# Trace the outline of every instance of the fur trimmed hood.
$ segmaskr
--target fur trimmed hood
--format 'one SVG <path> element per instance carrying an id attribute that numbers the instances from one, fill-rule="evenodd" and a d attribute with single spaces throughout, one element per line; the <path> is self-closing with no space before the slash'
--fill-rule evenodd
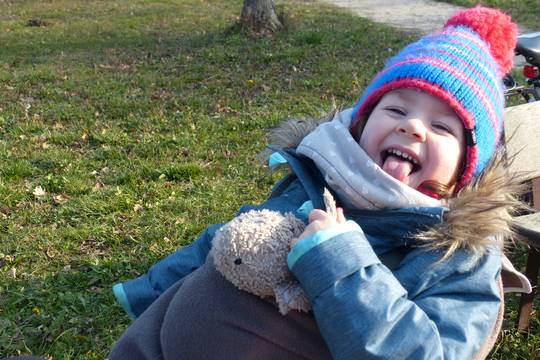
<path id="1" fill-rule="evenodd" d="M 517 197 L 525 191 L 522 175 L 509 173 L 506 165 L 508 161 L 500 151 L 482 175 L 460 190 L 457 195 L 447 200 L 444 205 L 449 209 L 445 217 L 445 222 L 426 231 L 418 233 L 415 237 L 429 249 L 445 251 L 447 257 L 451 256 L 457 249 L 465 249 L 481 255 L 487 251 L 488 247 L 494 247 L 503 248 L 505 240 L 513 238 L 513 219 L 511 215 L 527 207 Z M 270 143 L 273 148 L 289 149 L 297 147 L 306 135 L 310 134 L 317 126 L 334 118 L 339 113 L 335 111 L 320 119 L 307 118 L 286 120 L 270 132 Z M 268 156 L 268 151 L 262 156 Z"/>

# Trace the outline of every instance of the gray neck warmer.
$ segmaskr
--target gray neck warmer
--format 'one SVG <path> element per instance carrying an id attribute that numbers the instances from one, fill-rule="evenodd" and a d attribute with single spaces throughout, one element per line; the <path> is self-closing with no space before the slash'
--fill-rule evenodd
<path id="1" fill-rule="evenodd" d="M 364 151 L 351 135 L 349 131 L 352 109 L 347 110 L 337 113 L 333 120 L 320 125 L 303 139 L 297 148 L 297 153 L 312 159 L 322 173 L 327 183 L 335 192 L 344 206 L 362 209 L 402 208 L 418 206 L 427 207 L 441 206 L 442 202 L 419 192 L 397 180 L 382 170 Z"/>

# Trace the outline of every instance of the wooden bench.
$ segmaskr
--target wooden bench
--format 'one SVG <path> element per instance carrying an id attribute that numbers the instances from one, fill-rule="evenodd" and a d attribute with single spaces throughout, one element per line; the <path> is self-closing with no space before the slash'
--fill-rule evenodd
<path id="1" fill-rule="evenodd" d="M 510 172 L 527 172 L 527 181 L 531 183 L 530 200 L 531 206 L 539 212 L 518 217 L 516 229 L 521 239 L 530 245 L 525 273 L 533 288 L 532 294 L 522 294 L 520 304 L 517 325 L 519 329 L 524 330 L 528 328 L 532 311 L 540 266 L 540 101 L 535 102 L 507 108 L 505 115 L 505 129 L 506 149 L 509 156 L 513 161 L 510 165 Z"/>

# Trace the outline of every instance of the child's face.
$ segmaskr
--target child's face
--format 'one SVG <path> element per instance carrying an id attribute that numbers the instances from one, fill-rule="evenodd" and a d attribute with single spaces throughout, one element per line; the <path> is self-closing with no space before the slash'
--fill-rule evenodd
<path id="1" fill-rule="evenodd" d="M 464 138 L 462 122 L 451 108 L 444 101 L 426 93 L 410 89 L 398 89 L 385 94 L 371 113 L 361 135 L 359 143 L 364 150 L 385 172 L 413 188 L 417 188 L 426 181 L 430 180 L 446 185 L 453 183 L 456 179 L 459 166 L 463 160 L 464 148 Z"/>

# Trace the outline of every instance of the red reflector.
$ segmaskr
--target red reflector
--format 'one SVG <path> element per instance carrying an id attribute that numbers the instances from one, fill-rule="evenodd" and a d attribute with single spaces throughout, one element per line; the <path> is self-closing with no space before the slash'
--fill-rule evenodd
<path id="1" fill-rule="evenodd" d="M 538 76 L 539 74 L 538 68 L 532 65 L 524 65 L 523 69 L 523 73 L 525 77 L 530 78 L 534 78 Z"/>

